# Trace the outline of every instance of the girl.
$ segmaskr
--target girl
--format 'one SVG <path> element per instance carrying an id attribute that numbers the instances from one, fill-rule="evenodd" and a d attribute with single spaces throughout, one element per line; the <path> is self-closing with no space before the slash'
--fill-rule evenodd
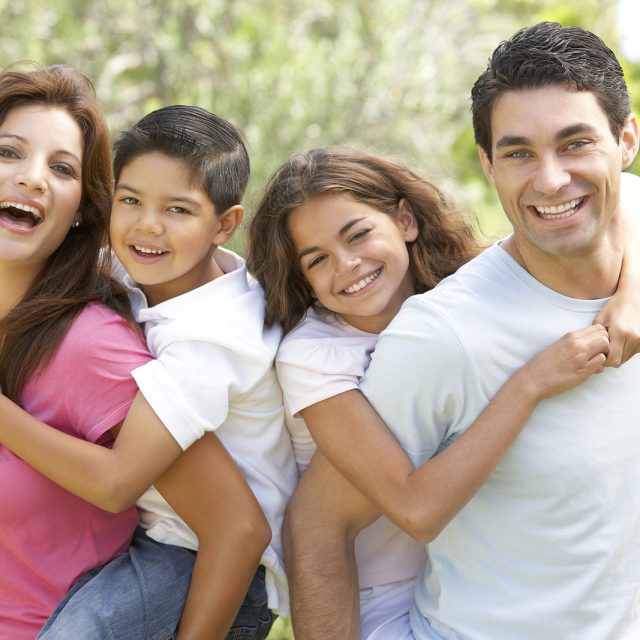
<path id="1" fill-rule="evenodd" d="M 383 512 L 396 525 L 421 541 L 432 539 L 474 494 L 504 454 L 538 401 L 572 387 L 603 367 L 608 349 L 607 332 L 599 325 L 570 334 L 533 359 L 502 388 L 489 407 L 457 442 L 416 471 L 358 389 L 378 337 L 408 296 L 428 290 L 479 251 L 468 227 L 434 186 L 401 164 L 346 147 L 310 150 L 287 161 L 273 177 L 250 225 L 248 265 L 265 289 L 267 323 L 281 322 L 287 333 L 277 355 L 277 370 L 284 392 L 287 417 L 300 472 L 314 459 L 300 482 L 289 509 L 284 533 L 296 637 L 409 638 L 408 611 L 413 598 L 413 583 L 424 549 L 383 517 L 356 538 L 355 563 L 347 558 L 343 572 L 334 574 L 329 569 L 344 550 L 335 547 L 330 531 L 348 521 L 355 533 Z M 348 590 L 359 577 L 360 598 Z M 321 514 L 325 530 L 313 536 L 319 529 L 316 514 Z"/>
<path id="2" fill-rule="evenodd" d="M 0 73 L 0 384 L 6 397 L 20 402 L 28 411 L 54 425 L 57 433 L 107 446 L 113 441 L 110 432 L 123 420 L 137 390 L 130 371 L 150 360 L 138 333 L 128 321 L 126 296 L 108 276 L 108 265 L 99 261 L 99 251 L 106 238 L 110 195 L 109 141 L 106 124 L 95 102 L 89 80 L 70 69 L 59 66 L 25 72 L 11 70 Z M 100 510 L 48 480 L 0 444 L 0 636 L 17 640 L 32 640 L 61 597 L 79 576 L 127 551 L 138 516 L 132 507 L 113 514 Z"/>
<path id="3" fill-rule="evenodd" d="M 35 359 L 39 396 L 33 405 L 25 401 L 30 382 L 20 390 L 8 365 L 26 349 L 15 314 L 8 314 L 2 326 L 3 387 L 10 397 L 0 397 L 2 415 L 0 440 L 20 457 L 66 489 L 109 511 L 126 511 L 127 538 L 108 548 L 94 538 L 92 521 L 87 522 L 88 531 L 77 531 L 76 514 L 70 513 L 66 529 L 58 528 L 77 546 L 77 538 L 102 551 L 93 562 L 74 565 L 23 637 L 32 637 L 75 578 L 125 551 L 137 518 L 130 506 L 180 454 L 181 448 L 140 393 L 131 404 L 135 390 L 130 370 L 151 363 L 138 334 L 111 312 L 107 319 L 126 328 L 107 332 L 96 319 L 62 341 L 76 349 L 59 361 L 57 351 L 49 362 Z M 107 154 L 100 173 L 88 171 L 100 160 L 93 146 L 94 133 L 78 115 L 79 124 L 57 102 L 67 105 L 80 82 L 72 76 L 65 93 L 28 93 L 23 108 L 15 86 L 9 87 L 15 107 L 2 122 L 0 156 L 5 174 L 0 253 L 8 285 L 2 289 L 19 300 L 21 291 L 9 285 L 25 273 L 24 281 L 66 283 L 73 277 L 86 279 L 94 288 L 61 290 L 60 309 L 71 299 L 77 311 L 92 298 L 110 300 L 111 279 L 96 273 L 98 251 L 105 238 L 110 181 L 106 129 L 100 119 L 100 151 Z M 222 445 L 211 433 L 191 448 L 155 483 L 199 538 L 200 548 L 178 638 L 224 637 L 234 619 L 269 538 L 269 528 L 251 490 Z M 143 638 L 172 636 L 180 618 L 195 557 L 191 546 L 162 545 L 139 530 L 130 551 L 98 570 L 87 572 L 75 584 L 39 637 Z M 265 636 L 272 619 L 263 602 L 264 574 L 257 573 L 237 632 L 258 638 Z M 43 424 L 37 417 L 58 424 L 57 406 L 78 413 L 80 424 L 63 430 L 84 435 L 93 442 L 110 428 L 116 437 L 111 449 L 83 441 Z M 2 81 L 26 84 L 28 89 L 46 80 L 50 92 L 71 72 L 51 71 L 2 76 Z M 51 314 L 51 297 L 37 287 L 25 300 L 32 302 L 27 311 Z M 98 206 L 81 200 L 80 180 L 94 188 L 97 179 L 103 197 Z M 77 252 L 84 249 L 85 234 L 93 239 L 86 263 L 73 262 Z M 34 543 L 28 525 L 15 531 L 30 551 Z M 67 238 L 82 234 L 68 248 L 62 234 L 66 221 L 73 227 Z M 13 558 L 14 571 L 6 585 L 7 592 L 13 591 L 20 572 Z M 129 393 L 126 404 L 111 389 L 118 383 Z M 52 548 L 37 539 L 35 545 L 48 559 Z M 127 353 L 125 338 L 131 333 L 137 352 Z M 32 612 L 19 610 L 13 615 L 16 626 Z M 87 504 L 85 508 L 120 522 L 124 516 L 112 516 Z M 171 510 L 159 495 L 146 503 Z M 65 250 L 46 260 L 58 241 Z M 9 398 L 22 401 L 33 417 L 12 403 Z M 265 608 L 268 619 L 260 626 L 256 621 Z M 36 336 L 49 340 L 44 328 Z M 122 369 L 123 382 L 114 377 Z M 104 416 L 95 412 L 105 404 Z M 95 385 L 89 376 L 95 367 Z M 2 549 L 16 547 L 11 540 Z M 15 595 L 1 602 L 15 602 Z M 65 218 L 57 212 L 64 206 Z"/>

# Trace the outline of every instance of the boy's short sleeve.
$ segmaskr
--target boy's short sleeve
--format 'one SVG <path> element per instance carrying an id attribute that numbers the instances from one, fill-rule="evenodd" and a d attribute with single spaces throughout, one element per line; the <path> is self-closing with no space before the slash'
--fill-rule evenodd
<path id="1" fill-rule="evenodd" d="M 187 448 L 208 431 L 216 431 L 228 417 L 230 398 L 246 392 L 263 377 L 270 364 L 212 342 L 183 340 L 170 343 L 158 354 L 158 358 L 135 370 L 133 375 L 143 395 L 165 426 L 183 449 Z"/>

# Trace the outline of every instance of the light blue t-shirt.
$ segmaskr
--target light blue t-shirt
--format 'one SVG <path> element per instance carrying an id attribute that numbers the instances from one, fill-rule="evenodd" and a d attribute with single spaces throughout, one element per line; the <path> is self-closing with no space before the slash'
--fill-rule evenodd
<path id="1" fill-rule="evenodd" d="M 640 358 L 635 357 L 619 369 L 608 369 L 569 391 L 540 403 L 519 437 L 483 487 L 429 547 L 431 563 L 419 579 L 411 625 L 417 639 L 476 640 L 638 640 L 640 634 Z M 365 393 L 417 466 L 423 463 L 468 428 L 512 373 L 565 333 L 590 325 L 605 300 L 577 300 L 555 293 L 533 278 L 496 244 L 429 293 L 411 298 L 380 337 L 365 381 Z"/>

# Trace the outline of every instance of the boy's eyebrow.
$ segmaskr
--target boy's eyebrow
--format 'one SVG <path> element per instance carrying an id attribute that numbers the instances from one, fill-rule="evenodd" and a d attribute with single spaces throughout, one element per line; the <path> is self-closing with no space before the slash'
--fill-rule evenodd
<path id="1" fill-rule="evenodd" d="M 200 205 L 201 203 L 194 199 L 183 195 L 178 196 L 162 196 L 166 200 L 177 202 L 183 202 L 188 203 L 194 205 Z M 118 182 L 115 187 L 115 190 L 121 189 L 126 190 L 138 195 L 142 195 L 142 192 L 134 187 L 125 183 Z"/>
<path id="2" fill-rule="evenodd" d="M 4 132 L 0 134 L 0 138 L 5 138 L 14 139 L 19 141 L 26 145 L 30 142 L 25 138 L 17 134 L 7 133 L 9 132 Z M 62 154 L 68 156 L 74 160 L 79 164 L 82 164 L 80 159 L 77 155 L 72 152 L 65 149 L 57 149 L 54 154 Z"/>
<path id="3" fill-rule="evenodd" d="M 566 138 L 577 134 L 590 133 L 594 133 L 595 129 L 592 125 L 585 123 L 577 123 L 568 126 L 556 133 L 555 138 L 558 142 Z M 531 140 L 524 136 L 517 136 L 505 135 L 496 142 L 496 149 L 514 146 L 525 146 L 531 144 Z"/>
<path id="4" fill-rule="evenodd" d="M 356 219 L 352 220 L 347 223 L 339 230 L 338 235 L 342 236 L 353 226 L 365 218 L 366 217 L 361 217 Z M 298 256 L 298 259 L 301 259 L 307 255 L 315 252 L 320 250 L 320 248 L 316 246 L 314 246 L 303 249 Z"/>

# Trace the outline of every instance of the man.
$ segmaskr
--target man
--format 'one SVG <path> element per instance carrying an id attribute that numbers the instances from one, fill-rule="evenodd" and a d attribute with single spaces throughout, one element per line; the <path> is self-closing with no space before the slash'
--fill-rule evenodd
<path id="1" fill-rule="evenodd" d="M 620 176 L 637 154 L 638 134 L 621 69 L 613 53 L 593 33 L 549 22 L 523 29 L 498 47 L 472 90 L 473 123 L 482 165 L 513 227 L 513 234 L 478 257 L 434 290 L 410 300 L 381 337 L 367 375 L 367 395 L 417 467 L 467 428 L 514 370 L 566 332 L 589 325 L 607 298 L 616 290 L 623 258 L 620 206 Z M 640 359 L 632 359 L 619 369 L 610 368 L 573 389 L 539 404 L 520 436 L 480 491 L 429 546 L 431 561 L 419 579 L 410 623 L 416 639 L 523 640 L 628 640 L 640 638 L 640 396 Z"/>

